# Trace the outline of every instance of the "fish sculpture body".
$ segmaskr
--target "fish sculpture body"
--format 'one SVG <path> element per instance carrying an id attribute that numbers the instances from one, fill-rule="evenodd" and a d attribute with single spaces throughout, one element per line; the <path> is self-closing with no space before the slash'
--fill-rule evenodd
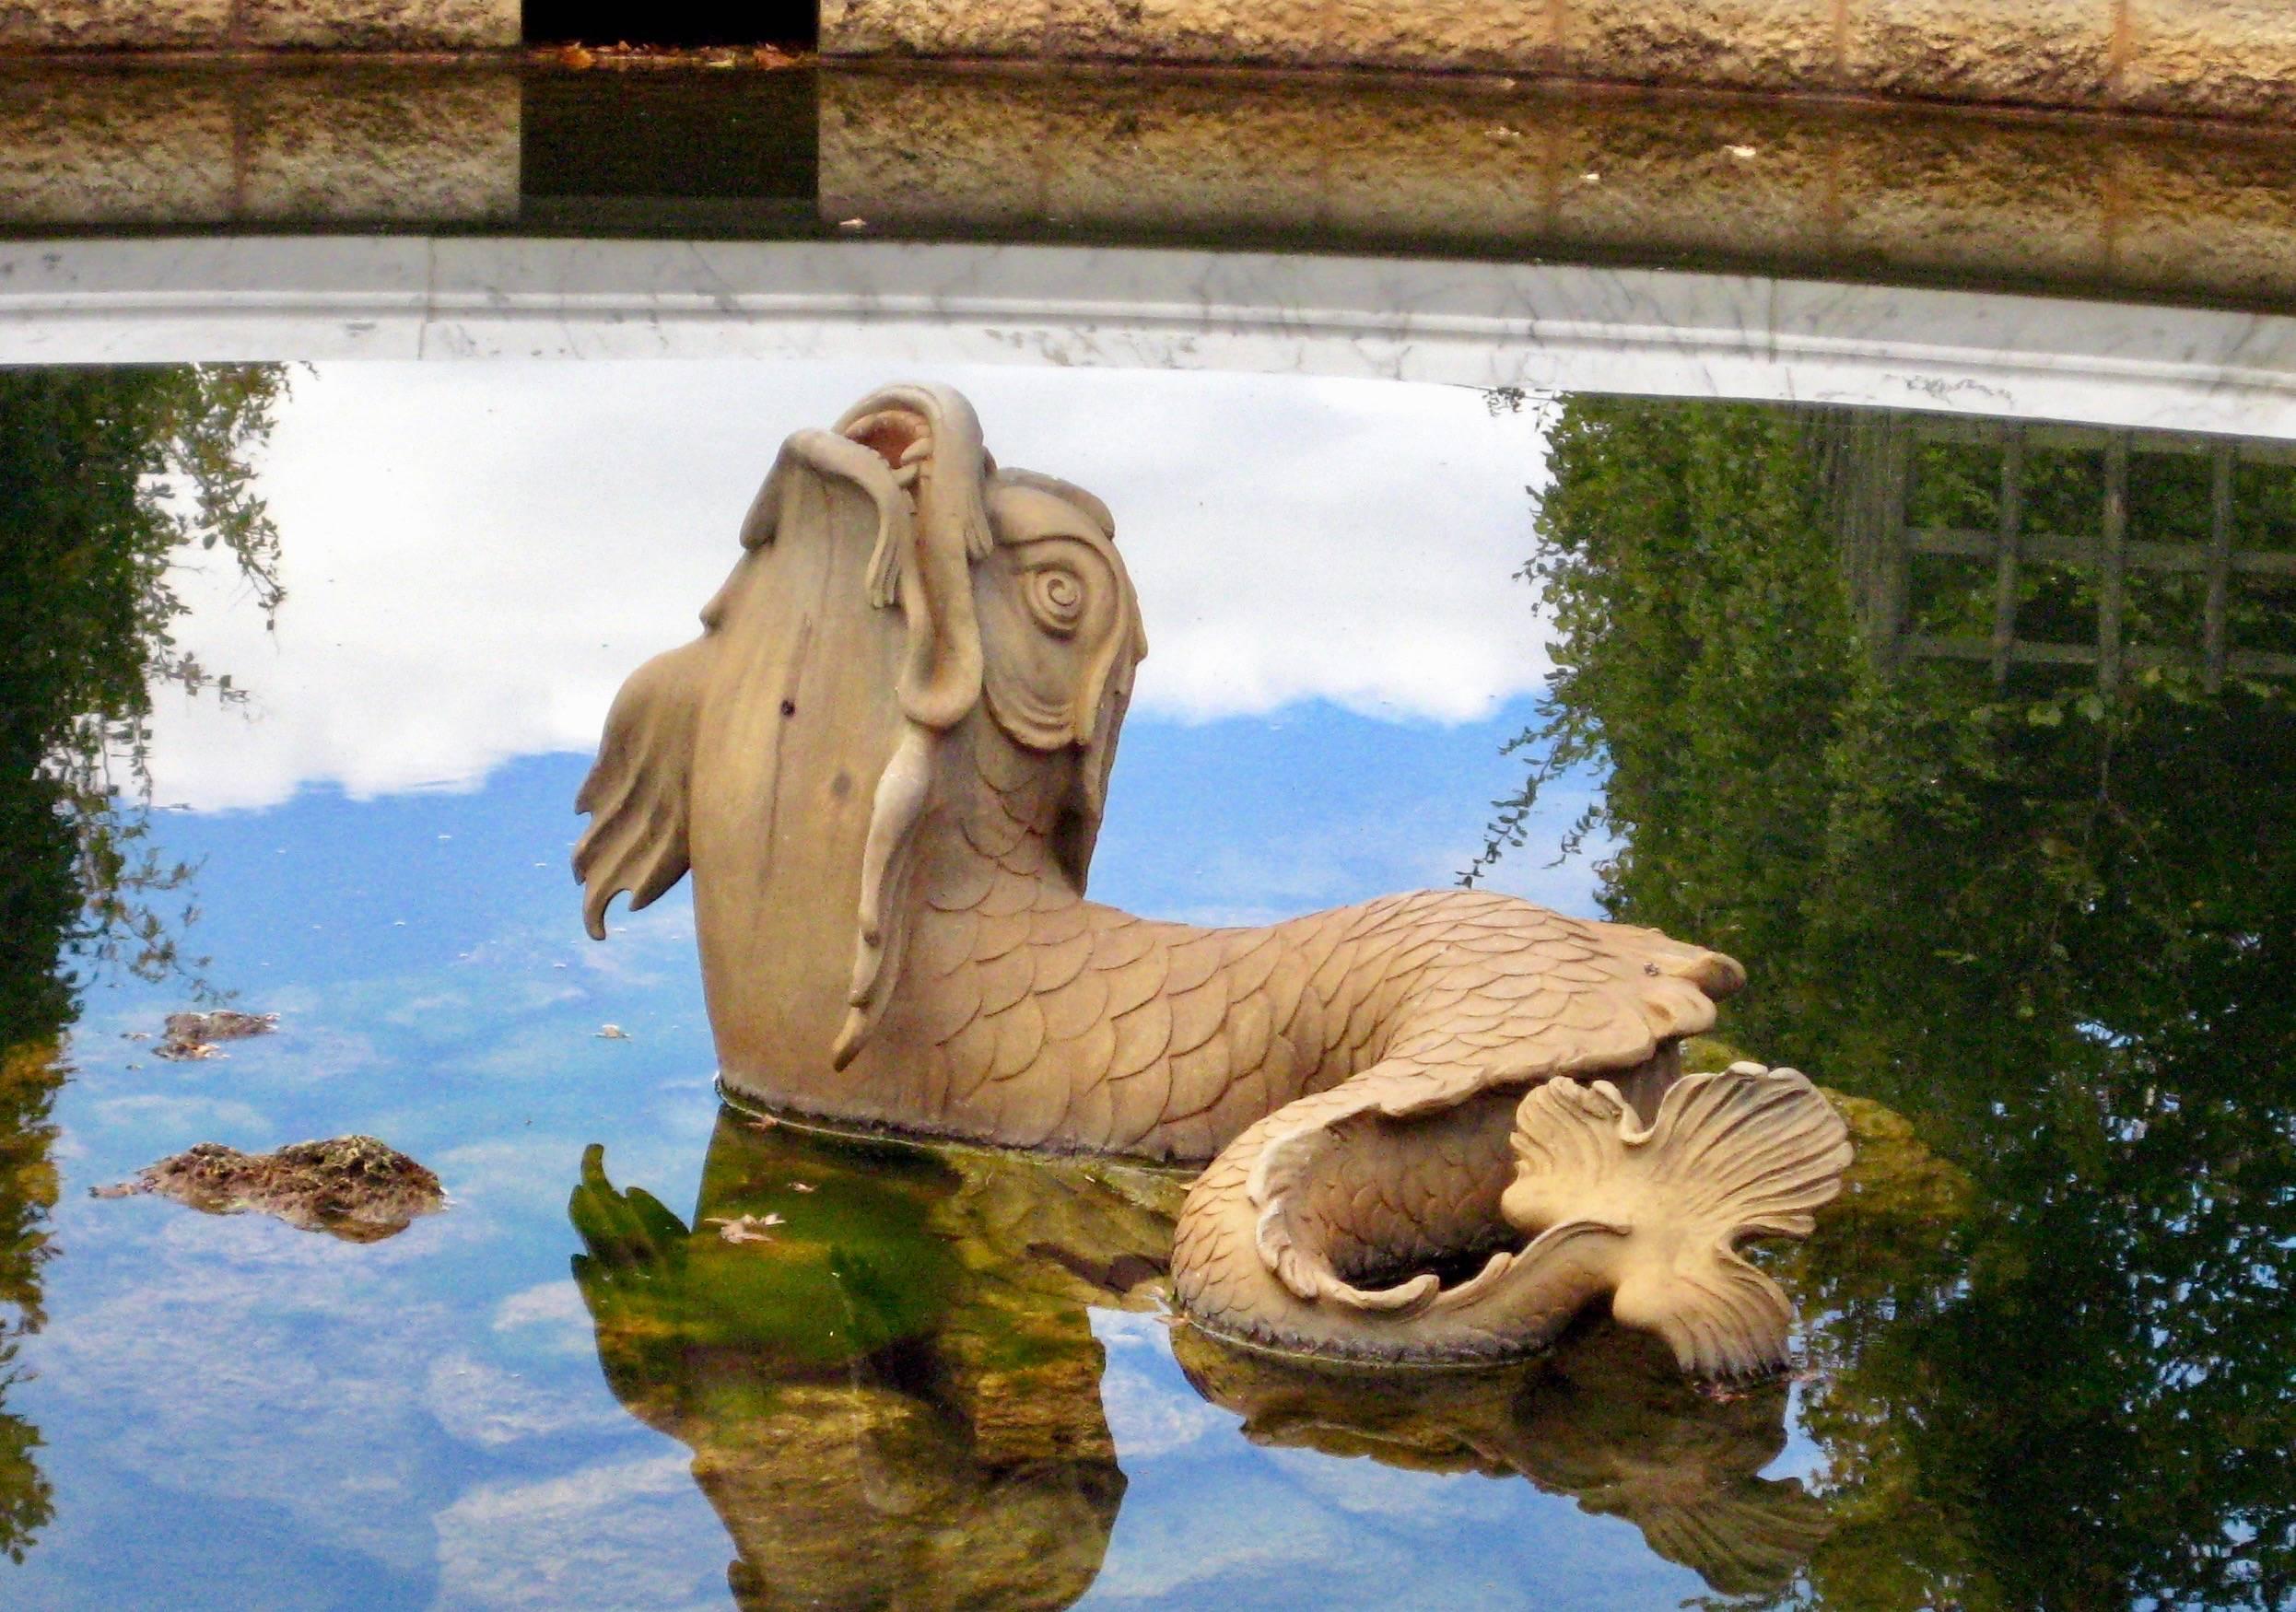
<path id="1" fill-rule="evenodd" d="M 1211 929 L 1144 919 L 1085 899 L 1086 876 L 1144 630 L 1107 508 L 1069 483 L 994 465 L 969 404 L 946 389 L 902 385 L 873 393 L 836 426 L 790 438 L 744 524 L 742 558 L 703 614 L 703 637 L 648 662 L 624 685 L 578 806 L 593 818 L 574 858 L 594 936 L 617 892 L 642 907 L 691 870 L 706 989 L 724 1086 L 734 1098 L 837 1123 L 1000 1144 L 1204 1163 L 1176 1232 L 1172 1278 L 1181 1308 L 1212 1334 L 1302 1355 L 1370 1361 L 1458 1361 L 1512 1357 L 1540 1347 L 1592 1299 L 1666 1337 L 1687 1370 L 1741 1376 L 1779 1363 L 1792 1314 L 1783 1293 L 1733 1252 L 1744 1236 L 1804 1233 L 1849 1160 L 1842 1122 L 1800 1075 L 1753 1067 L 1681 1077 L 1677 1051 L 1743 978 L 1736 962 L 1646 929 L 1567 917 L 1510 896 L 1462 890 L 1406 894 L 1258 928 Z"/>

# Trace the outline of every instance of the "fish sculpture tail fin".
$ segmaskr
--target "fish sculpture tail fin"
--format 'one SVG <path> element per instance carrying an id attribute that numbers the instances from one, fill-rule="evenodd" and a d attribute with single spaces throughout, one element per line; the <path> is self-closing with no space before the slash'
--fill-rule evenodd
<path id="1" fill-rule="evenodd" d="M 1558 1253 L 1567 1244 L 1612 1291 L 1612 1314 L 1622 1324 L 1655 1332 L 1669 1345 L 1685 1372 L 1722 1380 L 1759 1374 L 1784 1366 L 1794 1310 L 1785 1291 L 1735 1252 L 1740 1241 L 1759 1236 L 1804 1237 L 1813 1228 L 1812 1210 L 1835 1197 L 1852 1155 L 1846 1126 L 1810 1081 L 1795 1070 L 1740 1064 L 1723 1073 L 1689 1075 L 1669 1087 L 1646 1127 L 1620 1092 L 1607 1081 L 1549 1081 L 1532 1091 L 1518 1107 L 1513 1142 L 1517 1174 L 1501 1201 L 1507 1221 Z"/>
<path id="2" fill-rule="evenodd" d="M 706 661 L 714 646 L 708 637 L 653 658 L 628 677 L 611 708 L 597 760 L 577 796 L 576 810 L 593 819 L 573 850 L 573 871 L 583 884 L 585 926 L 592 939 L 605 939 L 604 910 L 617 893 L 628 892 L 631 910 L 641 909 L 675 884 L 688 870 L 687 803 L 689 766 Z"/>

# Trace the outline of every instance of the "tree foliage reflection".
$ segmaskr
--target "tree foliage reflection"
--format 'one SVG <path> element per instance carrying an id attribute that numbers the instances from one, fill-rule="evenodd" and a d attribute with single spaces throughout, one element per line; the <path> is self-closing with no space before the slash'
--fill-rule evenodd
<path id="1" fill-rule="evenodd" d="M 1537 725 L 1520 740 L 1530 783 L 1501 810 L 1477 872 L 1519 839 L 1540 781 L 1571 766 L 1599 766 L 1608 787 L 1576 838 L 1617 847 L 1599 867 L 1607 909 L 1740 954 L 1754 981 L 1726 1026 L 1731 1040 L 1900 1112 L 1977 1184 L 1966 1215 L 1916 1215 L 1926 1234 L 1821 1239 L 1798 1258 L 1814 1367 L 1803 1419 L 1825 1451 L 1836 1529 L 1784 1603 L 1818 1607 L 2296 1605 L 2296 1020 L 2286 981 L 2296 976 L 2296 717 L 2283 687 L 2237 679 L 2208 695 L 2196 669 L 2154 665 L 2104 689 L 2087 667 L 2021 668 L 2001 687 L 1987 666 L 1892 660 L 1858 602 L 1846 541 L 1878 417 L 1742 405 L 1572 398 L 1558 412 L 1530 579 L 1555 625 L 1557 674 Z M 1915 450 L 1901 525 L 1987 529 L 1999 452 L 1980 444 Z M 2129 537 L 2164 543 L 2208 520 L 2207 486 L 2148 454 L 2128 485 Z M 1986 621 L 1997 603 L 1991 567 L 1915 567 L 1910 613 L 1920 629 Z M 2243 546 L 2296 550 L 2296 470 L 2243 463 L 2236 512 Z M 2296 613 L 2266 578 L 2245 577 L 2229 604 L 2237 642 L 2288 650 Z M 2133 639 L 2188 644 L 2202 601 L 2176 579 L 2127 600 Z M 2100 578 L 2034 568 L 2014 608 L 2079 625 L 2096 605 Z M 2074 454 L 2037 467 L 2035 498 L 2095 499 L 2096 469 Z"/>
<path id="2" fill-rule="evenodd" d="M 146 764 L 153 687 L 169 683 L 227 699 L 240 697 L 229 677 L 211 674 L 174 637 L 185 606 L 171 578 L 204 555 L 235 567 L 266 613 L 279 605 L 276 535 L 252 488 L 248 452 L 266 436 L 285 381 L 276 367 L 181 367 L 162 368 L 0 370 L 0 1396 L 14 1379 L 19 1338 L 43 1324 L 41 1268 L 53 1253 L 46 1226 L 57 1195 L 52 1104 L 68 1072 L 64 1042 L 87 979 L 108 966 L 158 979 L 182 974 L 200 987 L 199 962 L 181 950 L 192 870 L 158 855 L 148 835 L 150 777 Z M 51 1515 L 50 1489 L 36 1463 L 37 1430 L 0 1411 L 0 1552 L 18 1560 Z"/>

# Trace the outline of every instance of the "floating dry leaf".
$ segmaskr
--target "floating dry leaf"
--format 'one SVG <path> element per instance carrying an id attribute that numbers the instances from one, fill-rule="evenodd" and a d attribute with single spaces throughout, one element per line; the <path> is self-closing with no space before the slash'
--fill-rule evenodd
<path id="1" fill-rule="evenodd" d="M 718 1225 L 720 1238 L 727 1243 L 735 1244 L 773 1241 L 766 1229 L 784 1223 L 781 1216 L 771 1214 L 760 1217 L 746 1213 L 735 1218 L 710 1217 L 704 1223 Z"/>

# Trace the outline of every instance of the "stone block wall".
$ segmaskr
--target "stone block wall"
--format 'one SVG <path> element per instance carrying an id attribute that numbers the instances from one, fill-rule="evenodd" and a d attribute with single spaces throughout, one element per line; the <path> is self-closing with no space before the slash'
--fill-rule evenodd
<path id="1" fill-rule="evenodd" d="M 1879 96 L 2296 122 L 2296 0 L 818 0 L 820 49 L 828 56 L 1078 61 L 1481 73 L 1706 88 Z M 0 53 L 165 51 L 458 52 L 508 50 L 521 41 L 523 0 L 0 0 Z M 642 40 L 649 14 L 634 6 L 625 33 Z"/>
<path id="2" fill-rule="evenodd" d="M 521 37 L 521 0 L 0 0 L 0 53 L 77 51 L 205 51 L 227 50 L 432 51 L 495 50 L 516 46 Z"/>
<path id="3" fill-rule="evenodd" d="M 506 223 L 519 216 L 521 88 L 514 71 L 487 69 L 248 71 L 153 67 L 78 74 L 0 75 L 0 230 L 37 231 L 111 227 L 447 227 Z"/>
<path id="4" fill-rule="evenodd" d="M 1052 59 L 1481 72 L 1699 88 L 1886 96 L 2284 120 L 2296 117 L 2296 0 L 821 0 L 821 49 L 828 55 Z"/>
<path id="5" fill-rule="evenodd" d="M 1721 265 L 1786 275 L 2206 299 L 2281 310 L 2296 303 L 2296 139 L 2276 128 L 1789 99 L 1547 91 L 1536 86 L 1414 83 L 1017 68 L 825 73 L 820 105 L 820 202 L 824 220 L 861 219 L 870 229 L 954 236 L 1165 240 L 1263 247 L 1309 239 L 1324 250 Z"/>

